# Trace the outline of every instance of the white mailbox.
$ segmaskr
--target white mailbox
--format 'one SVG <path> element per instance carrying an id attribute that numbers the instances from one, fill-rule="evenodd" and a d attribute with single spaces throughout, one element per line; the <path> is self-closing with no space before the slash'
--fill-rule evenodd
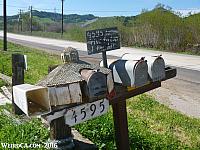
<path id="1" fill-rule="evenodd" d="M 122 60 L 116 60 L 108 59 L 108 63 L 109 69 L 111 69 L 113 73 L 114 82 L 119 83 L 120 83 L 125 86 L 138 87 L 142 86 L 148 83 L 148 68 L 147 64 L 144 60 L 140 59 L 132 61 Z M 101 61 L 100 65 L 102 66 L 103 64 Z"/>
<path id="2" fill-rule="evenodd" d="M 165 78 L 165 62 L 163 58 L 162 59 L 161 55 L 157 55 L 159 56 L 148 56 L 142 57 L 147 61 L 148 67 L 148 72 L 150 77 L 153 82 L 158 81 L 160 81 Z M 135 60 L 137 58 L 141 58 L 141 56 L 128 54 L 124 54 L 122 57 L 123 60 Z"/>
<path id="3" fill-rule="evenodd" d="M 50 110 L 50 104 L 48 94 L 48 89 L 44 87 L 31 85 L 29 84 L 23 84 L 19 85 L 13 86 L 13 92 L 14 102 L 27 116 L 34 115 L 39 115 L 43 113 L 51 111 Z"/>

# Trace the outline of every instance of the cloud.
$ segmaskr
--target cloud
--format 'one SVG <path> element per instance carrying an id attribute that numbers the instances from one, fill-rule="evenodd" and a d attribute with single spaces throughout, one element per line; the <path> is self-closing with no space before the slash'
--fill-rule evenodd
<path id="1" fill-rule="evenodd" d="M 174 12 L 179 13 L 180 13 L 182 17 L 186 17 L 192 14 L 195 14 L 200 13 L 200 9 L 198 8 L 193 8 L 189 9 L 175 9 Z"/>

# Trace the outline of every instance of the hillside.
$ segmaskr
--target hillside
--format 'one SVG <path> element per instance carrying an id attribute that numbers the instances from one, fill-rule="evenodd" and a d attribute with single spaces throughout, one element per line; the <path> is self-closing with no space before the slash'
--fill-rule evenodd
<path id="1" fill-rule="evenodd" d="M 83 15 L 74 14 L 70 14 L 68 15 L 64 15 L 64 22 L 67 23 L 85 23 L 85 22 L 93 20 L 94 19 L 95 19 L 99 18 L 91 14 Z M 48 20 L 55 22 L 57 22 L 61 20 L 61 14 L 57 13 L 41 11 L 33 10 L 33 12 L 32 12 L 34 17 L 39 18 L 39 21 Z M 9 24 L 10 23 L 18 20 L 19 16 L 20 15 L 15 15 L 11 16 L 7 16 L 7 20 Z M 25 16 L 29 16 L 29 12 L 27 12 L 23 14 L 22 17 Z M 1 15 L 0 17 L 0 22 L 4 21 L 3 20 L 3 18 Z"/>
<path id="2" fill-rule="evenodd" d="M 85 15 L 72 14 L 64 16 L 64 34 L 63 38 L 70 40 L 82 41 L 83 43 L 85 40 L 85 31 L 87 30 L 110 27 L 116 26 L 120 30 L 122 45 L 125 46 L 131 46 L 151 48 L 162 50 L 165 50 L 177 52 L 187 52 L 191 53 L 200 54 L 200 14 L 191 15 L 187 17 L 182 17 L 167 7 L 163 6 L 156 6 L 155 8 L 149 11 L 144 11 L 140 14 L 136 16 L 124 17 L 126 16 L 102 17 L 97 17 L 91 14 Z M 61 18 L 61 15 L 57 13 L 33 11 L 33 30 L 39 32 L 38 36 L 55 37 L 59 38 L 58 34 L 59 34 L 61 30 L 61 26 L 60 22 Z M 19 27 L 17 19 L 18 15 L 8 17 L 8 30 L 11 32 L 20 32 Z M 29 14 L 27 13 L 22 16 L 23 21 L 22 26 L 22 31 L 26 32 L 30 31 L 30 23 Z M 0 22 L 2 28 L 2 16 Z"/>

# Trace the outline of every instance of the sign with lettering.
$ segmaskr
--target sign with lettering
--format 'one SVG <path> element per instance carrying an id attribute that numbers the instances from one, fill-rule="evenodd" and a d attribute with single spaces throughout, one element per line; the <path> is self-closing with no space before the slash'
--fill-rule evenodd
<path id="1" fill-rule="evenodd" d="M 65 120 L 65 124 L 70 125 L 68 126 L 73 126 L 75 125 L 91 119 L 95 118 L 104 114 L 108 112 L 109 106 L 109 101 L 106 99 L 102 99 L 104 100 L 101 100 L 90 103 L 85 104 L 68 109 L 65 115 L 64 114 Z"/>
<path id="2" fill-rule="evenodd" d="M 86 32 L 87 46 L 88 54 L 94 54 L 102 52 L 107 51 L 118 49 L 120 49 L 120 39 L 118 29 L 115 27 L 111 28 L 101 29 L 95 30 L 91 30 Z"/>

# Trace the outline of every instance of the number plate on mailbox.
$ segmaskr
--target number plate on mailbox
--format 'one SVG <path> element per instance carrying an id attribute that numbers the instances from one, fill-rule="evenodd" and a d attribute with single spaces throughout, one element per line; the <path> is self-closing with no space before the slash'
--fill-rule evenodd
<path id="1" fill-rule="evenodd" d="M 109 101 L 107 99 L 103 99 L 103 100 L 96 101 L 92 103 L 89 103 L 82 105 L 69 109 L 65 115 L 64 114 L 65 119 L 65 123 L 70 126 L 72 126 L 83 122 L 94 118 L 98 116 L 100 116 L 104 114 L 108 111 L 109 107 Z"/>

